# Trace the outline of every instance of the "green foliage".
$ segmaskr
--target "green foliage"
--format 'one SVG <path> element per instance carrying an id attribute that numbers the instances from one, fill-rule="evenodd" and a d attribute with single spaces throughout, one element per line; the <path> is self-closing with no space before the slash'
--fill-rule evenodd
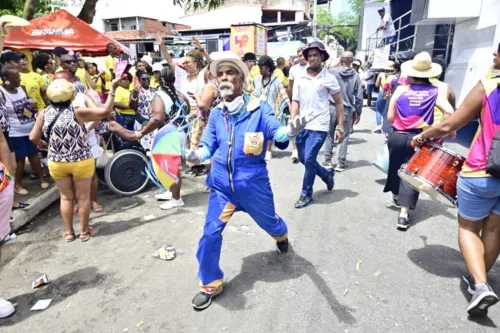
<path id="1" fill-rule="evenodd" d="M 317 14 L 317 24 L 320 26 L 318 36 L 322 40 L 326 34 L 331 34 L 335 36 L 339 42 L 346 50 L 354 52 L 356 51 L 359 26 L 359 22 L 361 15 L 361 11 L 365 0 L 348 0 L 349 9 L 342 12 L 334 17 L 328 9 L 328 7 L 318 7 Z M 333 26 L 352 25 L 358 25 L 358 27 L 342 27 L 330 28 L 327 26 Z M 384 2 L 384 0 L 378 0 L 378 2 Z"/>
<path id="2" fill-rule="evenodd" d="M 15 15 L 21 17 L 23 17 L 24 6 L 25 0 L 0 0 L 0 15 Z M 56 10 L 65 5 L 65 1 L 59 0 L 39 0 L 36 10 L 35 17 L 40 17 L 50 13 Z"/>
<path id="3" fill-rule="evenodd" d="M 193 8 L 195 10 L 203 8 L 208 7 L 209 10 L 215 9 L 220 6 L 224 4 L 224 0 L 173 0 L 174 5 L 182 5 L 184 8 L 189 9 Z"/>

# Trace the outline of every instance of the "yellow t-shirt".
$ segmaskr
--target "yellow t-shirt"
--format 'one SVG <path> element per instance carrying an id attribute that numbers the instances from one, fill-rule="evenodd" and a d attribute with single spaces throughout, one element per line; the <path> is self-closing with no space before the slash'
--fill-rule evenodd
<path id="1" fill-rule="evenodd" d="M 51 74 L 45 73 L 47 74 L 43 74 L 42 77 L 44 80 L 46 85 L 48 86 L 53 80 L 53 74 Z"/>
<path id="2" fill-rule="evenodd" d="M 27 64 L 29 71 L 33 71 L 32 63 L 33 61 L 33 55 L 30 49 L 23 49 L 18 51 L 20 52 L 26 56 L 27 60 Z"/>
<path id="3" fill-rule="evenodd" d="M 78 68 L 76 74 L 75 74 L 83 84 L 88 91 L 90 88 L 87 82 L 86 77 L 86 73 L 84 68 Z"/>
<path id="4" fill-rule="evenodd" d="M 117 103 L 121 103 L 128 106 L 129 105 L 131 93 L 130 90 L 125 89 L 121 87 L 116 88 L 115 97 L 115 102 Z M 121 114 L 128 115 L 135 115 L 135 111 L 134 110 L 129 108 L 130 109 L 116 109 L 117 112 Z"/>
<path id="5" fill-rule="evenodd" d="M 94 90 L 97 92 L 102 92 L 102 82 L 101 78 L 96 75 L 92 75 L 91 77 L 96 83 L 96 88 Z"/>
<path id="6" fill-rule="evenodd" d="M 159 88 L 160 84 L 161 83 L 157 82 L 155 77 L 153 76 L 151 76 L 150 83 L 150 87 L 157 89 Z"/>
<path id="7" fill-rule="evenodd" d="M 251 77 L 253 78 L 259 75 L 260 75 L 260 70 L 258 66 L 253 66 L 250 72 Z"/>
<path id="8" fill-rule="evenodd" d="M 106 58 L 105 62 L 105 66 L 108 71 L 110 70 L 114 72 L 113 73 L 115 72 L 115 66 L 117 61 L 116 58 L 115 58 L 110 55 L 109 54 Z"/>
<path id="9" fill-rule="evenodd" d="M 36 102 L 38 111 L 42 111 L 46 106 L 42 98 L 40 88 L 46 85 L 44 78 L 40 74 L 33 72 L 27 73 L 20 73 L 21 77 L 21 85 L 25 87 L 28 97 L 32 98 Z"/>
<path id="10" fill-rule="evenodd" d="M 287 87 L 289 84 L 289 78 L 286 77 L 281 69 L 277 68 L 276 68 L 273 73 L 273 75 L 279 78 L 283 84 L 284 87 Z"/>

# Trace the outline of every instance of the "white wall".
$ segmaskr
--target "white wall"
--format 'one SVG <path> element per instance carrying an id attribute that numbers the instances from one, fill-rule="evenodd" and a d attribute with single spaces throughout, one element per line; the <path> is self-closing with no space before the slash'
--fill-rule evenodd
<path id="1" fill-rule="evenodd" d="M 480 79 L 485 77 L 489 69 L 492 65 L 493 57 L 493 52 L 497 49 L 500 38 L 500 4 L 500 0 L 482 0 L 481 14 L 479 18 L 470 20 L 456 24 L 455 29 L 451 62 L 446 73 L 446 80 L 453 88 L 457 96 L 458 105 L 462 102 L 468 93 L 472 88 Z"/>
<path id="2" fill-rule="evenodd" d="M 367 38 L 371 35 L 376 32 L 376 30 L 380 24 L 380 17 L 377 11 L 377 9 L 383 6 L 386 8 L 387 13 L 391 14 L 390 9 L 390 1 L 386 1 L 386 3 L 365 3 L 364 8 L 363 19 L 361 40 L 362 44 L 361 50 L 367 50 Z M 381 39 L 381 32 L 379 36 Z"/>
<path id="3" fill-rule="evenodd" d="M 182 17 L 182 23 L 189 26 L 193 29 L 226 28 L 233 24 L 245 23 L 250 22 L 257 23 L 261 23 L 262 17 L 261 5 L 241 4 L 222 7 L 216 10 L 186 16 Z"/>
<path id="4" fill-rule="evenodd" d="M 428 6 L 428 18 L 468 18 L 479 17 L 481 10 L 481 0 L 430 0 Z"/>

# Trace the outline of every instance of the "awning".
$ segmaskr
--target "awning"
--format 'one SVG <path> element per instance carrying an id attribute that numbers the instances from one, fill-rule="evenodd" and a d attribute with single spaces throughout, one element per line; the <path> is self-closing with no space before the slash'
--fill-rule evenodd
<path id="1" fill-rule="evenodd" d="M 7 36 L 4 46 L 7 48 L 16 49 L 52 50 L 58 46 L 63 47 L 68 50 L 81 52 L 85 54 L 100 55 L 106 55 L 106 44 L 111 43 L 116 45 L 119 51 L 130 54 L 130 50 L 120 43 L 110 38 L 94 29 L 86 23 L 70 14 L 65 10 L 60 10 L 39 18 L 31 20 L 29 26 L 12 28 Z"/>

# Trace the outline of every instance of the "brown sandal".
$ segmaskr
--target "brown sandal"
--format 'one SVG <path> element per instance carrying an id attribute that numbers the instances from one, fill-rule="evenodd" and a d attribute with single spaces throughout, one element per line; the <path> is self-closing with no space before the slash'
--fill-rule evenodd
<path id="1" fill-rule="evenodd" d="M 64 240 L 69 243 L 69 242 L 73 242 L 75 239 L 75 233 L 65 232 L 63 236 Z"/>
<path id="2" fill-rule="evenodd" d="M 80 239 L 82 242 L 86 242 L 96 235 L 99 231 L 99 229 L 97 228 L 89 228 L 89 231 L 85 233 L 80 234 Z"/>

